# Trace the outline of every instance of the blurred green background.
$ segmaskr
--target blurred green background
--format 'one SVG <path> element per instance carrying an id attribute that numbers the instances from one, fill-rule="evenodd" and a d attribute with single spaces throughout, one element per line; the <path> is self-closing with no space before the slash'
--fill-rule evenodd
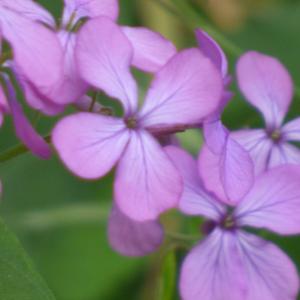
<path id="1" fill-rule="evenodd" d="M 41 161 L 28 153 L 1 164 L 0 175 L 3 181 L 4 192 L 0 208 L 1 215 L 12 231 L 17 235 L 36 268 L 52 291 L 57 300 L 116 300 L 120 299 L 141 300 L 170 300 L 177 299 L 176 284 L 177 277 L 172 275 L 179 267 L 175 264 L 180 262 L 190 242 L 184 242 L 169 236 L 160 252 L 146 258 L 128 258 L 119 256 L 110 249 L 106 236 L 106 223 L 112 196 L 112 174 L 98 182 L 86 182 L 75 178 L 64 169 L 55 156 L 50 161 Z M 295 83 L 300 87 L 300 1 L 284 0 L 280 1 L 264 0 L 160 0 L 120 0 L 121 8 L 120 23 L 135 26 L 146 26 L 159 31 L 172 40 L 180 48 L 196 45 L 193 34 L 193 28 L 202 27 L 209 30 L 223 46 L 230 61 L 230 71 L 234 76 L 234 67 L 237 56 L 243 51 L 254 49 L 279 58 L 291 72 Z M 261 125 L 262 121 L 258 113 L 245 103 L 233 83 L 232 88 L 236 93 L 234 100 L 226 110 L 223 120 L 229 128 Z M 169 230 L 190 234 L 199 234 L 199 219 L 183 219 L 176 213 L 172 212 L 163 218 Z M 266 237 L 272 239 L 289 254 L 296 264 L 300 267 L 300 239 L 296 237 L 281 238 L 262 233 Z M 5 125 L 1 130 L 2 140 L 0 147 L 2 151 L 17 144 L 9 118 L 7 118 Z M 195 131 L 182 135 L 184 145 L 195 154 L 200 145 L 201 139 L 199 133 Z M 59 0 L 40 0 L 39 2 L 50 10 L 58 19 L 61 14 L 63 4 Z M 55 120 L 42 118 L 39 123 L 39 130 L 45 134 L 49 131 Z M 24 296 L 7 296 L 0 285 L 0 300 L 33 300 Z M 288 117 L 300 114 L 300 99 L 296 95 Z M 16 290 L 22 286 L 12 282 Z M 34 117 L 34 112 L 28 111 L 29 116 Z M 0 262 L 0 269 L 4 268 Z"/>

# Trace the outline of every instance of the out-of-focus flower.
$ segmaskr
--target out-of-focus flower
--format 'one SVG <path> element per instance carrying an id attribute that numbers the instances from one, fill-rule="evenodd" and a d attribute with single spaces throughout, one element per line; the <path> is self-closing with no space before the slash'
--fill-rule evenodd
<path id="1" fill-rule="evenodd" d="M 115 184 L 115 194 L 116 202 L 121 211 L 133 219 L 140 221 L 153 220 L 162 212 L 176 205 L 181 193 L 181 179 L 177 171 L 161 147 L 152 135 L 172 133 L 200 122 L 218 106 L 223 88 L 221 76 L 209 59 L 205 58 L 198 49 L 191 49 L 185 50 L 173 56 L 163 68 L 156 74 L 142 107 L 138 112 L 138 96 L 136 82 L 129 70 L 133 56 L 133 47 L 119 27 L 107 18 L 101 17 L 88 22 L 80 31 L 76 48 L 76 57 L 82 77 L 90 84 L 103 90 L 110 96 L 117 99 L 122 103 L 124 111 L 124 118 L 107 117 L 89 113 L 79 113 L 65 118 L 58 123 L 53 132 L 53 142 L 61 158 L 68 168 L 77 175 L 85 178 L 94 179 L 102 177 L 118 162 Z"/>
<path id="2" fill-rule="evenodd" d="M 159 222 L 155 220 L 153 221 L 138 222 L 131 219 L 120 211 L 116 205 L 114 205 L 110 215 L 108 226 L 108 236 L 110 244 L 114 250 L 121 254 L 125 256 L 143 256 L 149 254 L 154 251 L 160 246 L 163 241 L 164 233 L 163 228 Z"/>
<path id="3" fill-rule="evenodd" d="M 222 198 L 217 197 L 218 191 L 214 194 L 206 191 L 198 174 L 197 165 L 193 158 L 184 151 L 173 146 L 167 146 L 166 151 L 182 175 L 184 182 L 184 190 L 178 208 L 187 215 L 199 215 L 210 219 L 203 228 L 208 236 L 204 241 L 194 247 L 184 260 L 180 277 L 180 290 L 182 299 L 187 300 L 201 299 L 205 300 L 226 299 L 244 300 L 261 299 L 296 299 L 299 288 L 299 280 L 297 271 L 291 260 L 275 245 L 243 230 L 242 226 L 251 226 L 257 228 L 265 228 L 283 235 L 300 234 L 300 170 L 299 166 L 287 165 L 275 168 L 257 177 L 252 188 L 243 198 L 231 200 L 233 207 L 229 208 L 225 204 Z M 243 180 L 252 180 L 247 177 Z"/>
<path id="4" fill-rule="evenodd" d="M 263 115 L 266 127 L 265 129 L 251 129 L 239 130 L 233 133 L 233 138 L 247 150 L 255 163 L 255 170 L 257 174 L 265 170 L 278 165 L 287 163 L 300 164 L 300 150 L 288 142 L 293 141 L 300 141 L 300 118 L 297 118 L 282 126 L 282 124 L 292 100 L 293 92 L 293 85 L 292 80 L 288 72 L 282 64 L 276 59 L 250 50 L 239 59 L 237 66 L 237 74 L 239 87 L 248 102 L 257 108 Z"/>

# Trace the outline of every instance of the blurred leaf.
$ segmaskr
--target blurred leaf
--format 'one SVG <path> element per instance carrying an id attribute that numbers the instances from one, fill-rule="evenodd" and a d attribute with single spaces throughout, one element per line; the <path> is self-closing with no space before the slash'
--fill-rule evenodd
<path id="1" fill-rule="evenodd" d="M 38 273 L 35 270 L 29 258 L 16 238 L 8 229 L 2 220 L 0 218 L 0 298 L 4 300 L 20 300 L 18 299 L 27 300 L 55 300 L 54 296 Z"/>
<path id="2" fill-rule="evenodd" d="M 176 289 L 176 257 L 175 250 L 173 250 L 168 252 L 168 253 L 165 257 L 163 262 L 159 284 L 158 296 L 158 300 L 173 300 Z"/>

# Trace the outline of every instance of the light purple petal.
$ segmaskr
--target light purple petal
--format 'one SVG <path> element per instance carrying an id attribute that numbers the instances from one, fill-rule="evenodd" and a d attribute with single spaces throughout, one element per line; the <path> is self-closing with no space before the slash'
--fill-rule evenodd
<path id="1" fill-rule="evenodd" d="M 108 226 L 108 236 L 110 244 L 114 250 L 125 256 L 143 256 L 149 254 L 157 249 L 161 244 L 163 240 L 164 236 L 164 232 L 162 227 L 158 221 L 154 221 L 138 222 L 129 218 L 120 211 L 115 204 L 112 210 L 110 216 Z"/>
<path id="2" fill-rule="evenodd" d="M 76 102 L 79 99 L 87 92 L 88 88 L 88 84 L 82 80 L 76 65 L 75 58 L 75 54 L 74 54 L 77 35 L 66 31 L 58 31 L 58 37 L 62 45 L 64 56 L 64 78 L 52 93 L 51 98 L 56 103 L 60 105 Z"/>
<path id="3" fill-rule="evenodd" d="M 27 18 L 33 21 L 37 21 L 42 22 L 48 25 L 54 29 L 56 25 L 55 20 L 51 14 L 42 6 L 34 1 L 30 0 L 1 0 L 1 2 L 0 6 L 6 7 L 5 8 L 17 13 L 22 16 Z"/>
<path id="4" fill-rule="evenodd" d="M 242 300 L 280 300 L 284 299 L 289 300 L 296 300 L 299 289 L 299 279 L 296 268 L 291 260 L 282 250 L 272 243 L 266 241 L 254 235 L 241 231 L 238 234 L 240 255 L 243 260 L 244 271 L 246 274 L 246 281 L 247 287 L 245 290 L 245 296 L 239 299 Z"/>
<path id="5" fill-rule="evenodd" d="M 286 165 L 269 170 L 269 171 L 258 176 L 253 187 L 240 204 L 235 213 L 238 218 L 241 225 L 249 225 L 260 228 L 263 227 L 281 234 L 296 234 L 300 233 L 300 166 Z"/>
<path id="6" fill-rule="evenodd" d="M 21 68 L 16 65 L 13 61 L 7 61 L 6 64 L 12 69 L 20 87 L 21 87 L 24 93 L 26 102 L 34 109 L 40 111 L 44 114 L 52 116 L 52 115 L 56 115 L 64 111 L 65 106 L 56 104 L 50 100 L 47 96 L 43 95 L 31 84 L 27 80 L 26 76 L 22 72 Z"/>
<path id="7" fill-rule="evenodd" d="M 115 20 L 118 18 L 119 10 L 118 0 L 64 0 L 65 5 L 64 9 L 63 18 L 63 24 L 66 26 L 70 21 L 74 12 L 75 14 L 75 18 L 73 22 L 73 26 L 80 18 L 90 17 L 88 18 L 93 18 L 101 16 L 109 17 L 110 19 Z"/>
<path id="8" fill-rule="evenodd" d="M 180 278 L 180 290 L 181 298 L 185 300 L 194 300 L 198 299 L 205 300 L 260 300 L 255 298 L 251 299 L 246 297 L 246 280 L 240 255 L 239 256 L 235 233 L 230 231 L 223 231 L 219 229 L 215 229 L 203 242 L 193 248 L 184 260 L 181 271 Z"/>
<path id="9" fill-rule="evenodd" d="M 177 206 L 182 192 L 183 186 L 179 173 L 167 155 L 159 144 L 150 134 L 145 131 L 131 131 L 131 139 L 124 154 L 118 166 L 115 182 L 115 197 L 119 208 L 129 217 L 138 221 L 144 221 L 157 219 L 160 214 L 169 209 Z"/>
<path id="10" fill-rule="evenodd" d="M 204 31 L 198 28 L 195 32 L 198 43 L 200 49 L 204 55 L 211 59 L 216 66 L 221 72 L 224 79 L 227 75 L 228 71 L 228 64 L 226 56 L 224 52 L 217 42 L 209 35 Z"/>
<path id="11" fill-rule="evenodd" d="M 254 163 L 255 167 L 255 174 L 259 174 L 264 171 L 268 169 L 270 154 L 273 147 L 273 143 L 271 139 L 267 135 L 265 131 L 260 129 L 246 129 L 244 130 L 239 130 L 232 133 L 233 138 L 247 151 L 248 151 Z"/>
<path id="12" fill-rule="evenodd" d="M 107 18 L 101 17 L 89 21 L 83 26 L 78 35 L 75 53 L 76 58 L 81 76 L 91 85 L 105 91 L 108 95 L 121 101 L 127 115 L 134 113 L 137 107 L 137 87 L 134 79 L 130 72 L 130 67 L 133 55 L 133 49 L 130 43 L 119 27 Z"/>
<path id="13" fill-rule="evenodd" d="M 37 156 L 43 159 L 49 159 L 51 155 L 51 151 L 49 146 L 45 140 L 38 134 L 29 122 L 24 113 L 21 105 L 17 101 L 14 89 L 11 83 L 7 80 L 6 80 L 8 95 L 8 99 L 10 108 L 16 133 L 17 136 L 30 151 Z"/>
<path id="14" fill-rule="evenodd" d="M 69 170 L 80 177 L 88 179 L 95 179 L 101 177 L 111 170 L 119 159 L 129 139 L 129 133 L 122 120 L 111 117 L 102 116 L 97 114 L 81 112 L 64 118 L 56 126 L 53 131 L 52 138 L 53 143 L 60 157 Z"/>
<path id="15" fill-rule="evenodd" d="M 136 67 L 147 72 L 157 72 L 162 66 L 166 64 L 171 57 L 176 54 L 176 49 L 174 45 L 169 41 L 159 34 L 150 30 L 146 28 L 135 28 L 125 26 L 121 28 L 131 43 L 134 49 L 133 64 Z"/>
<path id="16" fill-rule="evenodd" d="M 43 95 L 47 95 L 52 91 L 54 86 L 61 80 L 63 75 L 62 70 L 63 54 L 61 46 L 57 37 L 54 32 L 53 32 L 40 23 L 32 21 L 11 10 L 6 9 L 0 11 L 1 17 L 1 28 L 5 39 L 11 44 L 13 51 L 14 61 L 19 68 L 21 68 L 22 72 L 30 83 L 34 85 Z"/>
<path id="17" fill-rule="evenodd" d="M 215 194 L 223 201 L 228 204 L 233 205 L 237 204 L 247 193 L 253 185 L 254 173 L 254 168 L 252 160 L 247 151 L 232 138 L 228 136 L 222 152 L 219 154 L 215 154 L 205 145 L 202 149 L 199 156 L 198 165 L 201 176 L 207 189 Z"/>
<path id="18" fill-rule="evenodd" d="M 165 150 L 179 171 L 183 179 L 184 185 L 183 193 L 180 200 L 179 204 L 179 208 L 183 213 L 191 215 L 201 215 L 213 220 L 218 221 L 225 212 L 225 206 L 221 203 L 204 189 L 202 182 L 198 174 L 197 163 L 195 159 L 189 154 L 185 151 L 177 147 L 173 146 L 166 146 Z"/>
<path id="19" fill-rule="evenodd" d="M 300 141 L 300 118 L 295 118 L 297 119 L 292 120 L 286 124 L 282 127 L 282 133 L 283 135 L 285 140 L 294 141 Z"/>
<path id="20" fill-rule="evenodd" d="M 144 105 L 141 110 L 140 115 L 143 126 L 150 128 L 161 127 L 166 127 L 173 125 L 197 124 L 215 110 L 220 103 L 223 87 L 222 79 L 218 71 L 211 61 L 207 58 L 196 48 L 181 51 L 170 59 L 168 63 L 156 74 L 146 98 Z"/>
<path id="21" fill-rule="evenodd" d="M 180 278 L 180 287 L 181 295 L 184 300 L 193 300 L 197 299 L 206 300 L 280 300 L 284 299 L 289 300 L 295 300 L 299 289 L 299 281 L 296 269 L 291 260 L 276 246 L 251 234 L 243 232 L 222 231 L 217 229 L 202 243 L 194 248 L 184 260 Z"/>
<path id="22" fill-rule="evenodd" d="M 220 155 L 225 147 L 228 136 L 228 131 L 223 125 L 221 121 L 222 120 L 216 120 L 212 121 L 207 121 L 203 123 L 203 132 L 205 140 L 205 142 L 210 151 L 217 155 L 219 154 Z"/>
<path id="23" fill-rule="evenodd" d="M 271 128 L 278 127 L 280 126 L 292 100 L 293 92 L 293 85 L 291 77 L 285 67 L 275 58 L 253 51 L 249 51 L 240 58 L 237 65 L 237 74 L 239 86 L 247 101 L 248 101 L 258 109 L 261 111 L 264 116 L 267 126 Z"/>

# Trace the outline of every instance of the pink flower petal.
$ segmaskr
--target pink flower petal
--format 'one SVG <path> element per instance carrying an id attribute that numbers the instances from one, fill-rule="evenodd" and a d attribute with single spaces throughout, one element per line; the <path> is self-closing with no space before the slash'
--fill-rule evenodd
<path id="1" fill-rule="evenodd" d="M 25 17 L 33 21 L 37 21 L 42 22 L 48 25 L 53 28 L 55 28 L 56 24 L 55 20 L 51 14 L 42 6 L 34 1 L 30 0 L 1 0 L 1 2 L 0 6 L 2 6 L 8 9 L 17 13 L 21 16 Z"/>
<path id="2" fill-rule="evenodd" d="M 75 18 L 73 24 L 77 22 L 81 18 L 90 17 L 88 18 L 93 18 L 101 16 L 109 17 L 110 19 L 115 20 L 118 18 L 119 11 L 118 0 L 64 0 L 65 5 L 64 9 L 63 18 L 63 24 L 66 26 L 69 22 L 73 13 L 76 13 Z"/>
<path id="3" fill-rule="evenodd" d="M 131 131 L 131 139 L 124 154 L 118 166 L 115 182 L 115 197 L 119 208 L 129 217 L 135 220 L 140 221 L 155 220 L 163 212 L 171 208 L 176 207 L 181 195 L 183 186 L 181 178 L 177 170 L 161 147 L 153 137 L 145 131 Z"/>
<path id="4" fill-rule="evenodd" d="M 113 249 L 121 254 L 125 256 L 143 256 L 149 254 L 157 249 L 161 244 L 163 240 L 164 236 L 164 232 L 162 227 L 158 221 L 154 221 L 138 222 L 131 219 L 125 215 L 115 206 L 114 206 L 111 212 L 108 225 L 108 233 L 109 241 Z"/>
<path id="5" fill-rule="evenodd" d="M 282 132 L 285 140 L 294 141 L 300 141 L 300 119 L 299 117 L 289 122 L 282 127 Z"/>
<path id="6" fill-rule="evenodd" d="M 299 148 L 287 143 L 283 143 L 278 145 L 275 144 L 272 148 L 269 159 L 268 164 L 268 169 L 285 164 L 300 164 L 300 152 Z"/>
<path id="7" fill-rule="evenodd" d="M 198 174 L 197 163 L 195 159 L 191 155 L 177 147 L 173 146 L 167 146 L 165 150 L 179 171 L 183 179 L 184 183 L 184 187 L 180 202 L 179 203 L 179 209 L 184 213 L 190 215 L 201 215 L 213 220 L 218 221 L 220 217 L 224 215 L 225 211 L 225 207 L 214 197 L 205 190 Z"/>
<path id="8" fill-rule="evenodd" d="M 88 179 L 95 179 L 103 176 L 110 171 L 119 159 L 129 139 L 129 133 L 122 120 L 111 117 L 107 117 L 96 114 L 82 112 L 66 117 L 60 121 L 53 130 L 52 139 L 54 145 L 60 157 L 69 170 L 80 177 Z"/>
<path id="9" fill-rule="evenodd" d="M 29 122 L 24 113 L 21 105 L 17 101 L 14 89 L 11 83 L 6 79 L 10 111 L 12 115 L 15 130 L 17 136 L 30 151 L 37 156 L 43 159 L 49 159 L 51 155 L 51 151 L 49 146 L 45 140 L 38 134 Z"/>
<path id="10" fill-rule="evenodd" d="M 272 243 L 266 241 L 254 235 L 241 231 L 238 234 L 240 255 L 243 260 L 244 271 L 246 274 L 246 282 L 247 286 L 245 292 L 246 292 L 244 297 L 240 298 L 240 300 L 280 300 L 284 299 L 291 300 L 296 300 L 299 289 L 299 279 L 296 268 L 291 260 L 282 250 Z"/>
<path id="11" fill-rule="evenodd" d="M 299 166 L 285 165 L 269 170 L 269 171 L 258 176 L 253 187 L 240 204 L 236 211 L 236 215 L 241 225 L 249 225 L 260 228 L 263 227 L 281 234 L 296 234 L 300 233 L 300 170 Z"/>
<path id="12" fill-rule="evenodd" d="M 107 18 L 101 17 L 89 21 L 83 26 L 79 33 L 75 53 L 80 73 L 87 82 L 93 86 L 104 90 L 108 95 L 121 101 L 127 115 L 134 113 L 137 108 L 137 87 L 134 79 L 130 72 L 130 65 L 132 61 L 133 51 L 132 47 L 130 43 L 119 27 Z"/>
<path id="13" fill-rule="evenodd" d="M 3 9 L 0 5 L 1 23 L 1 28 L 4 37 L 11 45 L 13 50 L 14 60 L 17 66 L 21 68 L 22 72 L 30 83 L 34 85 L 43 95 L 47 95 L 52 91 L 54 86 L 62 79 L 62 69 L 63 55 L 61 47 L 55 33 L 39 23 L 26 18 L 15 12 L 8 9 Z"/>
<path id="14" fill-rule="evenodd" d="M 222 79 L 218 71 L 211 61 L 207 58 L 197 49 L 188 49 L 180 52 L 171 58 L 167 64 L 157 73 L 148 93 L 140 114 L 143 126 L 150 128 L 161 127 L 166 127 L 175 125 L 196 124 L 200 122 L 217 108 L 221 100 L 223 86 Z"/>
<path id="15" fill-rule="evenodd" d="M 272 128 L 280 126 L 292 100 L 293 92 L 293 85 L 291 77 L 285 67 L 276 59 L 272 57 L 264 55 L 254 51 L 250 51 L 243 55 L 239 60 L 237 66 L 237 72 L 239 87 L 247 100 L 258 109 L 259 109 L 264 116 L 267 126 Z"/>
<path id="16" fill-rule="evenodd" d="M 180 287 L 181 295 L 184 300 L 192 300 L 196 299 L 207 300 L 227 300 L 230 294 L 230 300 L 295 300 L 299 289 L 299 281 L 296 269 L 291 260 L 276 246 L 251 234 L 246 233 L 242 231 L 238 232 L 215 230 L 204 242 L 194 248 L 188 255 L 183 264 L 180 279 Z"/>
<path id="17" fill-rule="evenodd" d="M 226 56 L 224 52 L 217 42 L 210 36 L 204 31 L 198 28 L 195 32 L 198 43 L 200 49 L 204 55 L 211 59 L 218 69 L 222 72 L 223 77 L 224 79 L 227 75 L 228 71 L 228 64 Z"/>
<path id="18" fill-rule="evenodd" d="M 136 67 L 147 72 L 157 72 L 162 66 L 166 64 L 171 57 L 176 54 L 176 49 L 174 45 L 169 41 L 159 34 L 150 30 L 146 28 L 135 28 L 125 26 L 121 28 L 131 43 L 134 49 L 133 64 Z"/>
<path id="19" fill-rule="evenodd" d="M 254 163 L 255 167 L 255 174 L 259 174 L 264 171 L 268 169 L 269 163 L 270 154 L 273 147 L 273 143 L 264 130 L 258 129 L 247 129 L 243 130 L 239 130 L 232 133 L 232 137 L 247 151 L 248 151 Z"/>
<path id="20" fill-rule="evenodd" d="M 230 231 L 226 232 L 216 228 L 203 242 L 193 248 L 184 261 L 182 267 L 179 281 L 181 298 L 185 300 L 193 300 L 197 299 L 206 300 L 250 300 L 250 298 L 245 297 L 246 293 L 246 280 L 241 259 L 239 255 L 235 233 Z"/>
<path id="21" fill-rule="evenodd" d="M 201 150 L 198 162 L 199 171 L 207 189 L 216 195 L 223 201 L 228 204 L 233 205 L 237 204 L 247 193 L 252 186 L 254 177 L 254 168 L 252 160 L 247 151 L 232 138 L 228 136 L 222 152 L 219 154 L 215 154 L 205 145 Z"/>

